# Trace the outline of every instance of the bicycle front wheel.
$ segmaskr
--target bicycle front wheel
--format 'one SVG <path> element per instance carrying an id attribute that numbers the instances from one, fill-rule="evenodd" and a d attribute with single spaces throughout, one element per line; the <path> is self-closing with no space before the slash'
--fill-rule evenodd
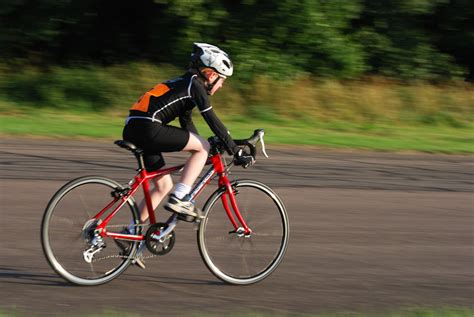
<path id="1" fill-rule="evenodd" d="M 92 217 L 96 215 L 114 200 L 111 193 L 117 189 L 121 188 L 120 184 L 110 179 L 96 176 L 88 176 L 73 180 L 62 187 L 51 199 L 44 213 L 41 230 L 41 239 L 44 253 L 51 267 L 60 275 L 68 281 L 74 284 L 88 286 L 103 284 L 110 281 L 124 271 L 128 266 L 137 249 L 138 242 L 122 242 L 122 248 L 111 239 L 106 238 L 94 240 L 94 229 L 97 224 Z M 138 210 L 133 198 L 129 198 L 107 225 L 107 231 L 112 232 L 119 232 L 133 220 L 135 224 L 139 222 Z M 105 218 L 118 204 L 118 201 L 103 214 Z M 90 258 L 84 255 L 89 250 Z M 135 233 L 139 234 L 140 229 L 138 226 Z"/>
<path id="2" fill-rule="evenodd" d="M 209 199 L 203 210 L 205 217 L 200 224 L 198 232 L 198 244 L 201 255 L 206 265 L 215 276 L 228 283 L 240 285 L 252 284 L 260 281 L 269 276 L 280 264 L 287 248 L 289 236 L 289 225 L 287 213 L 281 200 L 269 187 L 259 182 L 251 180 L 236 180 L 232 185 L 240 213 L 252 232 L 249 236 L 237 233 L 232 225 L 220 200 L 225 193 L 225 188 L 218 189 Z"/>

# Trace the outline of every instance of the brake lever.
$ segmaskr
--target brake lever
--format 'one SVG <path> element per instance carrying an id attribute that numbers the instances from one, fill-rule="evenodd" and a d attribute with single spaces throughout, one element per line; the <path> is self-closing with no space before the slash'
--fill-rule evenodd
<path id="1" fill-rule="evenodd" d="M 264 141 L 264 133 L 265 135 L 264 131 L 260 131 L 259 134 L 259 138 L 261 143 L 262 149 L 262 151 L 265 157 L 268 158 L 270 157 L 267 155 Z"/>

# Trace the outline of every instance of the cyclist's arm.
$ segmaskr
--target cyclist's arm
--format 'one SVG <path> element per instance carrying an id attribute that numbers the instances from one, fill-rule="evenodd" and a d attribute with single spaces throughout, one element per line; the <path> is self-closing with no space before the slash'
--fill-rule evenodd
<path id="1" fill-rule="evenodd" d="M 217 116 L 213 110 L 209 102 L 206 90 L 200 83 L 194 81 L 193 86 L 192 92 L 193 98 L 201 114 L 212 131 L 217 137 L 223 141 L 226 146 L 227 152 L 232 155 L 236 153 L 239 148 L 230 135 L 230 133 L 221 121 Z"/>
<path id="2" fill-rule="evenodd" d="M 212 109 L 201 113 L 207 123 L 215 135 L 225 143 L 227 152 L 231 155 L 235 154 L 239 148 L 230 135 L 230 133 L 225 127 Z"/>
<path id="3" fill-rule="evenodd" d="M 199 134 L 196 127 L 195 126 L 192 119 L 192 110 L 191 110 L 184 112 L 184 115 L 180 116 L 179 119 L 180 125 L 182 128 L 187 130 L 197 135 L 199 135 Z"/>

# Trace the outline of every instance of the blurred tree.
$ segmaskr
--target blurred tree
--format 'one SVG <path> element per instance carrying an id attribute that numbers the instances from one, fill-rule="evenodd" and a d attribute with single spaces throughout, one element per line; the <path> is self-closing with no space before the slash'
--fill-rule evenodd
<path id="1" fill-rule="evenodd" d="M 36 62 L 54 49 L 54 40 L 60 33 L 60 28 L 61 20 L 57 18 L 60 11 L 64 9 L 67 1 L 44 0 L 40 1 L 28 0 L 5 0 L 0 3 L 0 42 L 1 54 L 3 58 L 8 59 L 16 57 L 28 57 L 31 61 Z"/>
<path id="2" fill-rule="evenodd" d="M 465 66 L 469 68 L 469 79 L 474 81 L 474 1 L 470 0 L 452 0 L 443 2 L 436 8 L 432 27 L 434 34 L 434 40 L 437 44 L 440 50 L 454 57 L 458 64 Z"/>
<path id="3" fill-rule="evenodd" d="M 312 0 L 294 1 L 290 0 L 272 1 L 242 1 L 241 5 L 233 1 L 225 1 L 229 17 L 222 32 L 222 37 L 226 39 L 231 51 L 236 56 L 236 62 L 242 72 L 248 76 L 260 73 L 289 76 L 303 72 L 311 73 L 322 76 L 353 77 L 361 74 L 365 68 L 362 49 L 351 37 L 346 35 L 350 28 L 350 20 L 359 15 L 360 7 L 357 1 L 319 1 Z"/>
<path id="4" fill-rule="evenodd" d="M 354 21 L 355 36 L 360 44 L 364 47 L 367 55 L 367 62 L 371 73 L 406 79 L 449 79 L 464 75 L 462 68 L 457 66 L 450 55 L 440 52 L 436 46 L 434 30 L 430 26 L 433 22 L 433 15 L 437 5 L 446 1 L 440 0 L 413 0 L 391 1 L 364 0 L 364 9 L 360 19 Z"/>
<path id="5" fill-rule="evenodd" d="M 93 63 L 110 64 L 141 60 L 185 66 L 193 41 L 203 41 L 217 44 L 231 53 L 237 68 L 236 76 L 247 80 L 258 74 L 291 77 L 304 72 L 318 76 L 342 78 L 356 78 L 367 73 L 407 79 L 447 79 L 462 76 L 465 69 L 469 69 L 470 78 L 474 78 L 474 1 L 468 0 L 297 0 L 138 0 L 134 1 L 114 0 L 4 0 L 0 4 L 0 55 L 6 63 L 20 58 L 23 63 L 48 66 L 60 64 Z"/>

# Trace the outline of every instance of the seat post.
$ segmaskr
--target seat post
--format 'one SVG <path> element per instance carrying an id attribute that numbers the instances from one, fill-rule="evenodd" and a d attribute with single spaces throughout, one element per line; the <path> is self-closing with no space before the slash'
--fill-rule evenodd
<path id="1" fill-rule="evenodd" d="M 139 167 L 139 171 L 145 169 L 145 167 L 143 155 L 143 149 L 139 148 L 137 148 L 133 143 L 126 141 L 122 140 L 118 140 L 113 143 L 125 149 L 126 149 L 132 152 L 135 156 L 138 162 Z"/>
<path id="2" fill-rule="evenodd" d="M 143 151 L 141 150 L 138 150 L 134 151 L 135 156 L 137 159 L 139 167 L 139 170 L 141 170 L 145 169 L 145 166 L 143 156 Z"/>

